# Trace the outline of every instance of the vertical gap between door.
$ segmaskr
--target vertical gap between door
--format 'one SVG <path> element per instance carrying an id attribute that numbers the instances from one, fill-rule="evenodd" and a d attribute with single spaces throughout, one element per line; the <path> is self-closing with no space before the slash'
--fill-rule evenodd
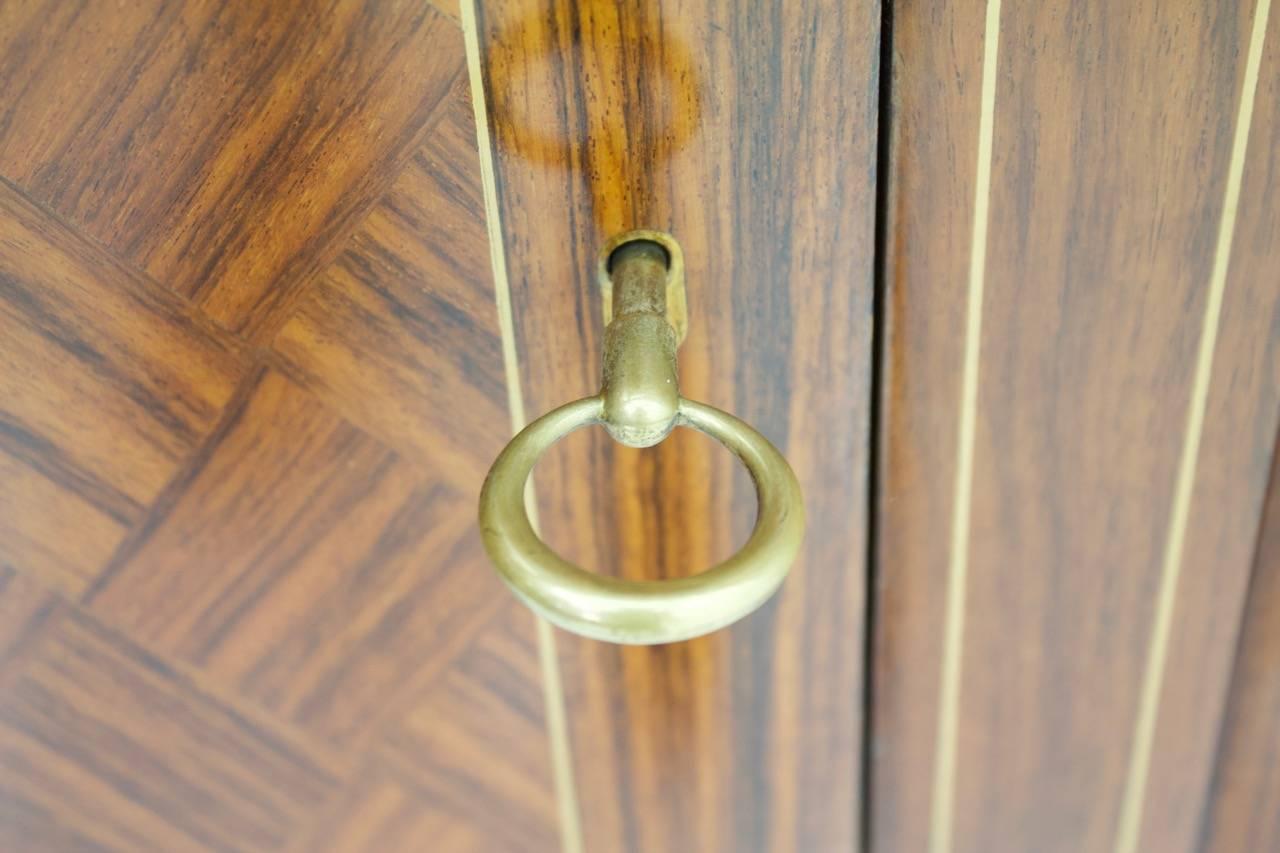
<path id="1" fill-rule="evenodd" d="M 865 596 L 862 676 L 861 759 L 859 771 L 859 849 L 865 853 L 871 850 L 874 811 L 872 805 L 874 765 L 874 684 L 879 570 L 878 559 L 879 542 L 878 517 L 884 408 L 883 403 L 883 366 L 886 361 L 887 330 L 886 313 L 892 215 L 893 44 L 893 0 L 882 0 L 877 69 L 877 107 L 875 187 L 872 336 L 869 393 L 866 514 Z"/>

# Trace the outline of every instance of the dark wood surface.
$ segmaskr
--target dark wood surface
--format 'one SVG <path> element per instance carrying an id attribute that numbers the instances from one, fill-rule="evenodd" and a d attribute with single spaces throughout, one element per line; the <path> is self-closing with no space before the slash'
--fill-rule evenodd
<path id="1" fill-rule="evenodd" d="M 218 330 L 174 296 L 158 288 L 37 205 L 7 181 L 0 181 L 0 339 L 4 342 L 5 369 L 0 372 L 0 438 L 8 487 L 0 520 L 0 552 L 7 563 L 41 575 L 47 584 L 73 596 L 83 593 L 129 529 L 137 524 L 183 463 L 212 430 L 248 367 L 234 339 Z"/>
<path id="2" fill-rule="evenodd" d="M 430 129 L 432 115 L 463 66 L 455 25 L 422 0 L 280 4 L 153 2 L 123 12 L 110 4 L 7 3 L 0 45 L 0 75 L 7 83 L 0 132 L 0 172 L 129 263 L 197 304 L 216 322 L 262 340 L 283 319 L 300 288 L 335 255 Z"/>
<path id="3" fill-rule="evenodd" d="M 0 847 L 7 851 L 142 850 L 544 851 L 559 846 L 533 617 L 512 601 L 484 563 L 473 518 L 481 476 L 510 433 L 506 390 L 461 29 L 425 2 L 301 4 L 158 2 L 134 6 L 12 3 L 0 6 Z"/>
<path id="4" fill-rule="evenodd" d="M 478 4 L 478 33 L 524 408 L 530 418 L 598 389 L 602 319 L 592 265 L 605 238 L 636 226 L 668 230 L 685 254 L 690 326 L 679 355 L 681 392 L 739 415 L 780 446 L 794 465 L 805 492 L 810 524 L 803 554 L 778 597 L 761 611 L 716 636 L 660 648 L 618 648 L 558 634 L 583 845 L 588 851 L 851 850 L 858 840 L 867 432 L 869 395 L 879 6 L 869 2 L 631 4 L 486 0 Z M 754 515 L 754 495 L 730 456 L 712 442 L 680 433 L 649 452 L 620 450 L 596 430 L 568 438 L 541 462 L 534 476 L 544 536 L 568 558 L 598 571 L 651 579 L 688 574 L 709 566 L 744 542 Z"/>
<path id="5" fill-rule="evenodd" d="M 870 800 L 873 850 L 1191 850 L 1198 840 L 1276 429 L 1280 245 L 1274 202 L 1277 15 L 1271 16 L 1239 201 L 1224 206 L 1255 14 L 1253 2 L 1204 6 L 1088 3 L 1004 4 L 998 23 L 989 191 L 970 485 L 957 490 L 967 314 L 976 205 L 986 3 L 894 5 L 886 347 L 882 407 Z M 948 705 L 941 686 L 957 513 L 967 499 L 970 512 L 952 738 L 938 743 Z M 1211 364 L 1201 354 L 1224 215 L 1236 217 Z M 1207 380 L 1198 446 L 1190 446 L 1198 369 Z M 1190 477 L 1182 532 L 1175 510 L 1180 472 Z M 951 750 L 954 772 L 937 774 L 939 757 Z M 939 819 L 939 798 L 950 801 L 951 823 Z"/>

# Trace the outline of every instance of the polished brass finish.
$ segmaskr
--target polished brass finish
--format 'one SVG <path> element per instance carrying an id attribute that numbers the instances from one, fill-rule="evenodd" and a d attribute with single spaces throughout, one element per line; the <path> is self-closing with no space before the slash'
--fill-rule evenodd
<path id="1" fill-rule="evenodd" d="M 494 462 L 480 495 L 480 523 L 483 542 L 501 577 L 527 605 L 557 625 L 584 636 L 617 643 L 650 644 L 673 642 L 699 636 L 735 622 L 763 604 L 782 583 L 800 547 L 804 529 L 804 508 L 798 481 L 784 458 L 769 441 L 745 423 L 717 409 L 679 397 L 675 355 L 678 337 L 668 318 L 671 264 L 678 254 L 667 247 L 675 242 L 665 234 L 660 241 L 651 239 L 652 232 L 633 232 L 611 242 L 605 262 L 612 289 L 615 315 L 606 330 L 602 394 L 564 405 L 531 423 L 512 440 Z M 676 426 L 689 426 L 712 436 L 742 460 L 755 484 L 759 506 L 755 528 L 741 551 L 701 574 L 665 581 L 630 581 L 594 574 L 565 561 L 540 540 L 529 519 L 524 500 L 526 482 L 540 454 L 570 431 L 601 423 L 617 441 L 642 448 L 660 442 Z"/>
<path id="2" fill-rule="evenodd" d="M 804 515 L 799 485 L 784 458 L 762 435 L 729 414 L 688 400 L 680 400 L 679 420 L 717 439 L 742 460 L 755 482 L 759 504 L 756 526 L 744 548 L 725 561 L 698 575 L 663 581 L 629 581 L 587 572 L 556 555 L 533 531 L 524 506 L 524 483 L 540 455 L 554 442 L 577 428 L 603 422 L 603 400 L 594 396 L 567 404 L 534 421 L 503 450 L 492 468 L 481 496 L 481 527 L 485 545 L 501 576 L 525 603 L 557 625 L 584 636 L 617 643 L 646 644 L 673 642 L 705 634 L 737 621 L 765 602 L 784 579 L 803 537 Z"/>
<path id="3" fill-rule="evenodd" d="M 679 401 L 676 365 L 676 334 L 666 317 L 666 289 L 667 253 L 658 243 L 641 239 L 626 243 L 614 250 L 608 261 L 614 292 L 614 316 L 605 333 L 601 398 L 604 402 L 603 423 L 613 438 L 623 444 L 634 447 L 647 447 L 662 441 L 675 425 Z"/>
<path id="4" fill-rule="evenodd" d="M 613 280 L 610 267 L 615 251 L 626 244 L 639 241 L 656 243 L 664 249 L 667 259 L 666 284 L 666 315 L 668 321 L 675 331 L 677 345 L 683 342 L 687 334 L 688 326 L 683 254 L 680 246 L 669 234 L 653 230 L 642 229 L 618 234 L 606 241 L 597 259 L 596 272 L 597 283 L 602 292 L 603 322 L 606 327 L 611 324 L 613 317 Z"/>

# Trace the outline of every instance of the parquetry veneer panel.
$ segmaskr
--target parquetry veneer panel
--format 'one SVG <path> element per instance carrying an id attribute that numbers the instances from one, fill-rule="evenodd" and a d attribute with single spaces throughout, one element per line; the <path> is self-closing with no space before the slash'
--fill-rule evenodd
<path id="1" fill-rule="evenodd" d="M 534 633 L 534 617 L 517 602 L 507 601 L 493 620 L 409 708 L 402 722 L 392 728 L 346 797 L 318 827 L 309 849 L 341 851 L 446 850 L 451 853 L 511 851 L 554 851 L 559 849 L 556 805 L 553 791 Z"/>
<path id="2" fill-rule="evenodd" d="M 172 507 L 102 581 L 91 600 L 92 608 L 153 650 L 184 660 L 251 700 L 325 740 L 346 745 L 366 732 L 400 694 L 443 665 L 501 601 L 498 581 L 483 563 L 471 501 L 449 484 L 408 463 L 334 413 L 307 390 L 270 371 L 262 377 Z"/>
<path id="3" fill-rule="evenodd" d="M 473 513 L 482 473 L 507 436 L 509 422 L 474 138 L 456 25 L 421 1 L 304 5 L 196 1 L 123 7 L 56 3 L 0 5 L 0 488 L 0 848 L 19 850 L 289 850 L 554 849 L 557 832 L 532 621 L 503 592 L 481 556 Z"/>
<path id="4" fill-rule="evenodd" d="M 279 850 L 297 824 L 335 792 L 337 783 L 331 772 L 290 739 L 226 706 L 156 657 L 78 613 L 62 608 L 38 627 L 24 650 L 5 662 L 4 690 L 0 693 L 0 843 L 6 850 Z"/>
<path id="5" fill-rule="evenodd" d="M 474 120 L 464 87 L 455 87 L 426 145 L 411 157 L 398 179 L 354 234 L 337 260 L 322 274 L 272 345 L 306 382 L 347 417 L 475 496 L 488 466 L 509 436 L 506 392 L 476 154 Z"/>
<path id="6" fill-rule="evenodd" d="M 290 3 L 149 2 L 132 5 L 53 2 L 7 4 L 0 16 L 0 172 L 165 285 L 197 301 L 217 322 L 251 335 L 268 332 L 284 318 L 296 294 L 340 248 L 344 238 L 391 182 L 463 65 L 455 24 L 423 0 Z"/>
<path id="7" fill-rule="evenodd" d="M 7 473 L 0 506 L 0 559 L 74 595 L 90 583 L 117 543 L 212 428 L 246 368 L 234 343 L 197 317 L 179 299 L 126 267 L 0 180 L 0 470 Z"/>

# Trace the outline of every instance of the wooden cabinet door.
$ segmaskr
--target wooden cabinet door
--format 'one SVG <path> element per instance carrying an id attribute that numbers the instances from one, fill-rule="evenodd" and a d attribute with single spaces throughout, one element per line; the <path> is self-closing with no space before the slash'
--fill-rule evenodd
<path id="1" fill-rule="evenodd" d="M 1277 809 L 1275 798 L 1218 809 L 1215 778 L 1258 778 L 1256 769 L 1214 769 L 1218 743 L 1227 743 L 1232 762 L 1250 762 L 1249 746 L 1270 756 L 1276 729 L 1251 709 L 1275 690 L 1250 672 L 1274 664 L 1275 601 L 1260 570 L 1241 659 L 1246 679 L 1236 714 L 1223 723 L 1275 440 L 1280 392 L 1280 218 L 1275 193 L 1280 24 L 1268 3 L 987 3 L 894 3 L 889 157 L 879 171 L 887 187 L 882 370 L 879 424 L 869 800 L 871 849 L 951 851 L 1187 851 L 1201 848 L 1207 812 L 1235 821 Z M 1272 820 L 1269 835 L 1216 826 L 1217 850 L 1268 850 L 1280 843 Z"/>
<path id="2" fill-rule="evenodd" d="M 852 850 L 859 838 L 880 6 L 871 2 L 481 3 L 474 9 L 409 0 L 317 4 L 163 0 L 127 5 L 52 2 L 0 4 L 0 769 L 0 848 L 7 850 L 679 851 Z M 663 648 L 618 648 L 551 631 L 513 598 L 486 564 L 474 519 L 486 468 L 525 420 L 599 387 L 602 305 L 592 268 L 605 238 L 642 225 L 671 232 L 685 248 L 690 328 L 679 358 L 684 393 L 742 416 L 787 453 L 806 491 L 810 532 L 796 574 L 765 609 L 723 633 Z M 751 485 L 726 451 L 682 430 L 654 451 L 622 451 L 591 431 L 568 438 L 536 470 L 537 511 L 548 541 L 585 566 L 631 578 L 695 573 L 742 545 L 756 513 Z"/>
<path id="3" fill-rule="evenodd" d="M 686 643 L 625 648 L 546 631 L 542 653 L 560 663 L 547 700 L 558 707 L 551 733 L 566 849 L 672 851 L 847 850 L 858 844 L 865 573 L 867 460 L 873 318 L 873 263 L 879 6 L 869 2 L 616 4 L 612 2 L 485 0 L 463 14 L 473 56 L 473 90 L 490 138 L 480 146 L 489 172 L 490 220 L 499 302 L 503 305 L 513 425 L 599 388 L 602 309 L 593 269 L 601 244 L 612 235 L 640 227 L 668 231 L 682 244 L 686 270 L 690 332 L 679 352 L 681 393 L 738 414 L 778 444 L 791 461 L 804 489 L 810 527 L 797 568 L 771 604 L 727 630 Z M 577 564 L 626 578 L 659 579 L 690 574 L 727 556 L 744 542 L 756 515 L 754 491 L 732 456 L 701 435 L 681 429 L 651 451 L 623 449 L 599 429 L 571 435 L 549 453 L 534 473 L 538 513 L 545 538 Z"/>
<path id="4" fill-rule="evenodd" d="M 332 3 L 160 0 L 126 3 L 0 2 L 0 851 L 631 851 L 641 853 L 772 851 L 1247 851 L 1280 849 L 1275 758 L 1280 729 L 1280 464 L 1276 460 L 1280 391 L 1280 18 L 1265 0 L 1215 4 L 872 0 L 336 0 Z M 514 432 L 538 415 L 599 389 L 605 309 L 594 266 L 607 239 L 635 227 L 668 231 L 684 248 L 689 331 L 679 352 L 681 392 L 741 416 L 785 452 L 804 490 L 808 531 L 790 578 L 764 608 L 726 629 L 688 642 L 639 648 L 588 641 L 535 618 L 498 580 L 482 550 L 475 509 L 486 470 Z M 614 577 L 663 581 L 708 568 L 744 544 L 757 513 L 753 484 L 725 449 L 687 429 L 641 452 L 590 429 L 548 450 L 529 493 L 542 537 L 573 562 Z"/>

